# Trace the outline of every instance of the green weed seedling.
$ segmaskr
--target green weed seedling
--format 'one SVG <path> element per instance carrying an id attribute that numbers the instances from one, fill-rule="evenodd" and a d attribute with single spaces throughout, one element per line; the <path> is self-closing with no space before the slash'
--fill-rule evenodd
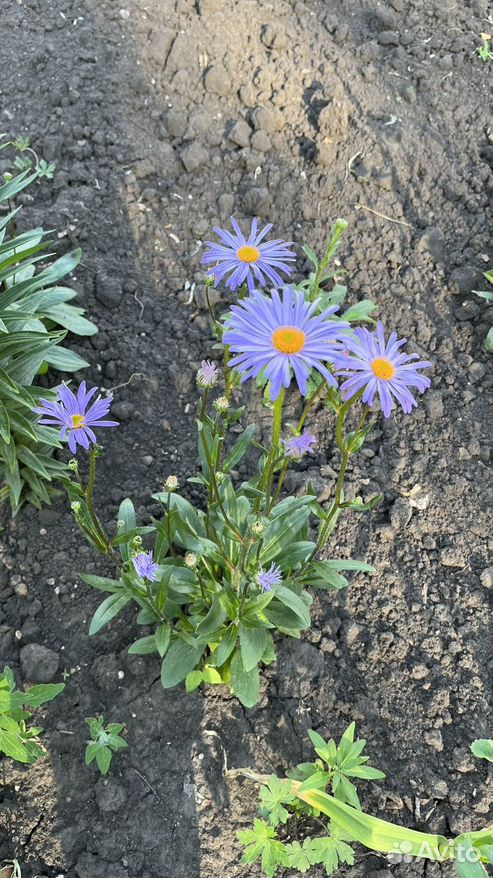
<path id="1" fill-rule="evenodd" d="M 486 338 L 485 347 L 488 352 L 493 352 L 493 327 L 491 327 L 488 333 Z M 493 302 L 493 291 L 478 291 L 474 290 L 475 294 L 489 302 Z M 484 276 L 489 283 L 493 285 L 493 271 L 483 272 Z"/>
<path id="2" fill-rule="evenodd" d="M 260 783 L 259 819 L 255 819 L 253 828 L 240 831 L 237 836 L 244 848 L 242 863 L 250 864 L 259 860 L 267 878 L 273 878 L 279 867 L 289 867 L 303 874 L 309 872 L 312 866 L 322 865 L 329 876 L 342 864 L 354 865 L 354 843 L 359 843 L 370 850 L 388 854 L 395 864 L 415 857 L 442 862 L 454 862 L 458 878 L 485 878 L 486 874 L 483 864 L 492 862 L 493 829 L 465 833 L 453 839 L 414 830 L 379 819 L 363 812 L 354 780 L 380 780 L 386 776 L 382 772 L 368 765 L 368 757 L 363 755 L 366 741 L 354 739 L 355 727 L 354 721 L 344 733 L 338 746 L 334 740 L 325 741 L 317 732 L 308 731 L 318 758 L 310 763 L 301 763 L 282 780 L 277 777 L 257 774 L 247 769 L 237 769 L 227 772 L 227 777 L 244 776 Z M 474 754 L 493 762 L 493 741 L 478 740 L 471 745 Z"/>
<path id="3" fill-rule="evenodd" d="M 39 736 L 44 730 L 40 727 L 29 725 L 32 715 L 26 708 L 35 709 L 52 700 L 64 689 L 64 684 L 42 684 L 33 686 L 26 692 L 16 691 L 13 673 L 9 667 L 5 667 L 0 676 L 0 753 L 22 763 L 33 763 L 46 754 L 39 741 Z"/>
<path id="4" fill-rule="evenodd" d="M 87 743 L 85 754 L 85 764 L 89 766 L 95 759 L 102 776 L 108 773 L 114 753 L 127 747 L 127 742 L 121 737 L 120 733 L 124 728 L 124 724 L 118 723 L 109 723 L 107 727 L 104 726 L 104 716 L 100 714 L 97 718 L 90 717 L 85 720 L 89 727 L 91 738 L 92 740 Z"/>

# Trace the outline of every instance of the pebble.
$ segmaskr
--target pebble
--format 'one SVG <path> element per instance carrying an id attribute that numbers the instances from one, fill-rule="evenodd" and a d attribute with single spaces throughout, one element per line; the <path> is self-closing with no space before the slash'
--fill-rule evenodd
<path id="1" fill-rule="evenodd" d="M 442 395 L 439 391 L 431 390 L 424 395 L 424 407 L 429 418 L 433 421 L 438 421 L 442 419 L 444 415 L 444 407 Z"/>
<path id="2" fill-rule="evenodd" d="M 250 142 L 251 129 L 247 122 L 243 120 L 238 120 L 233 126 L 228 135 L 228 139 L 240 147 L 247 147 Z"/>
<path id="3" fill-rule="evenodd" d="M 434 749 L 438 752 L 442 752 L 444 748 L 442 736 L 441 732 L 437 729 L 433 729 L 424 733 L 424 740 L 426 744 Z"/>
<path id="4" fill-rule="evenodd" d="M 133 415 L 134 411 L 134 407 L 132 403 L 123 401 L 118 401 L 112 404 L 112 414 L 120 421 L 126 421 L 131 419 Z"/>
<path id="5" fill-rule="evenodd" d="M 403 530 L 409 523 L 412 517 L 412 508 L 407 499 L 400 497 L 394 503 L 390 512 L 390 518 L 391 526 L 397 531 Z"/>
<path id="6" fill-rule="evenodd" d="M 253 125 L 256 130 L 260 130 L 268 134 L 272 134 L 279 130 L 282 126 L 282 120 L 278 111 L 267 107 L 258 107 L 253 111 L 252 118 Z"/>
<path id="7" fill-rule="evenodd" d="M 227 96 L 231 91 L 232 85 L 230 77 L 227 71 L 222 65 L 218 64 L 210 68 L 206 73 L 204 79 L 204 85 L 207 92 L 222 96 Z"/>
<path id="8" fill-rule="evenodd" d="M 271 147 L 271 142 L 268 136 L 264 130 L 259 130 L 254 132 L 251 138 L 251 144 L 252 148 L 257 150 L 260 152 L 268 152 Z"/>
<path id="9" fill-rule="evenodd" d="M 432 258 L 434 262 L 442 261 L 443 257 L 445 242 L 445 237 L 442 231 L 436 227 L 429 227 L 422 234 L 417 244 L 417 248 L 418 252 L 428 252 Z"/>
<path id="10" fill-rule="evenodd" d="M 274 24 L 269 24 L 264 27 L 261 34 L 261 41 L 266 47 L 278 50 L 286 48 L 288 44 L 289 40 L 288 34 L 282 25 L 276 23 Z"/>
<path id="11" fill-rule="evenodd" d="M 269 190 L 264 187 L 252 187 L 246 191 L 243 197 L 243 205 L 245 210 L 249 215 L 264 218 L 268 218 L 271 207 L 271 198 Z"/>
<path id="12" fill-rule="evenodd" d="M 440 557 L 441 565 L 449 567 L 456 567 L 461 569 L 466 568 L 467 562 L 460 547 L 454 546 L 444 548 L 441 552 Z"/>
<path id="13" fill-rule="evenodd" d="M 122 296 L 122 289 L 119 280 L 115 277 L 111 277 L 103 275 L 98 275 L 96 281 L 95 296 L 102 304 L 109 308 L 115 308 L 119 306 Z"/>
<path id="14" fill-rule="evenodd" d="M 395 31 L 391 30 L 384 30 L 379 33 L 377 38 L 380 45 L 385 46 L 391 46 L 391 47 L 399 45 L 399 36 Z"/>
<path id="15" fill-rule="evenodd" d="M 489 589 L 493 588 L 493 567 L 487 567 L 481 574 L 480 579 L 481 583 L 484 587 Z"/>
<path id="16" fill-rule="evenodd" d="M 196 142 L 192 142 L 189 146 L 185 147 L 180 154 L 181 159 L 186 171 L 191 174 L 204 165 L 208 163 L 209 159 L 209 153 L 203 146 Z"/>
<path id="17" fill-rule="evenodd" d="M 33 683 L 47 683 L 52 681 L 59 669 L 60 662 L 59 657 L 54 651 L 40 644 L 32 643 L 21 648 L 20 657 L 22 672 L 26 681 Z"/>

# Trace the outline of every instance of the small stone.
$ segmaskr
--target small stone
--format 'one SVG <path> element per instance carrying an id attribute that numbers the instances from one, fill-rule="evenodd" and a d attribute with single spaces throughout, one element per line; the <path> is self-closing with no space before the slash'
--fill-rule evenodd
<path id="1" fill-rule="evenodd" d="M 230 216 L 234 210 L 234 206 L 235 200 L 233 194 L 229 193 L 222 193 L 218 199 L 218 206 L 221 216 Z"/>
<path id="2" fill-rule="evenodd" d="M 14 585 L 14 590 L 17 596 L 24 598 L 28 596 L 28 590 L 27 585 L 23 582 L 19 582 Z"/>
<path id="3" fill-rule="evenodd" d="M 445 243 L 445 238 L 443 233 L 438 227 L 428 227 L 421 236 L 417 244 L 417 248 L 418 252 L 428 252 L 434 261 L 434 262 L 438 262 L 443 259 L 443 255 Z"/>
<path id="4" fill-rule="evenodd" d="M 488 567 L 481 573 L 480 580 L 483 586 L 489 589 L 493 588 L 493 567 Z"/>
<path id="5" fill-rule="evenodd" d="M 145 455 L 143 458 L 143 460 L 144 464 L 148 467 L 152 465 L 154 459 L 152 455 Z"/>
<path id="6" fill-rule="evenodd" d="M 347 632 L 346 639 L 348 646 L 352 646 L 357 639 L 362 629 L 356 623 L 352 623 L 349 628 Z"/>
<path id="7" fill-rule="evenodd" d="M 59 657 L 54 651 L 40 644 L 32 643 L 23 647 L 20 652 L 20 657 L 22 672 L 26 681 L 33 683 L 47 683 L 52 681 L 58 671 L 60 662 Z"/>
<path id="8" fill-rule="evenodd" d="M 400 497 L 394 503 L 390 513 L 391 526 L 397 531 L 403 530 L 409 523 L 412 517 L 412 508 L 407 499 Z"/>
<path id="9" fill-rule="evenodd" d="M 165 125 L 169 135 L 174 138 L 182 138 L 186 131 L 188 123 L 187 114 L 178 108 L 171 108 L 165 118 Z"/>
<path id="10" fill-rule="evenodd" d="M 115 780 L 100 778 L 96 785 L 96 797 L 99 809 L 103 812 L 111 812 L 118 811 L 126 801 L 127 795 L 125 788 Z"/>
<path id="11" fill-rule="evenodd" d="M 111 414 L 115 416 L 117 420 L 122 421 L 130 420 L 132 418 L 134 411 L 134 407 L 132 403 L 123 401 L 118 401 L 114 403 L 113 402 Z"/>
<path id="12" fill-rule="evenodd" d="M 474 384 L 481 380 L 485 376 L 486 372 L 486 368 L 483 364 L 478 362 L 473 362 L 469 368 L 468 374 L 469 380 L 472 384 Z"/>
<path id="13" fill-rule="evenodd" d="M 385 190 L 390 191 L 393 189 L 394 181 L 392 170 L 386 169 L 380 172 L 374 176 L 374 180 L 377 185 L 381 188 Z"/>
<path id="14" fill-rule="evenodd" d="M 221 96 L 225 96 L 230 93 L 232 86 L 230 76 L 224 67 L 220 63 L 208 69 L 204 78 L 204 83 L 206 91 Z"/>
<path id="15" fill-rule="evenodd" d="M 447 796 L 449 791 L 447 783 L 445 781 L 430 773 L 426 779 L 425 785 L 426 791 L 432 798 L 439 799 L 445 799 Z"/>
<path id="16" fill-rule="evenodd" d="M 252 187 L 243 195 L 243 205 L 245 210 L 249 215 L 264 218 L 268 217 L 271 209 L 271 197 L 268 189 L 264 187 Z"/>
<path id="17" fill-rule="evenodd" d="M 466 567 L 467 563 L 461 550 L 456 546 L 452 546 L 445 548 L 441 551 L 440 559 L 442 566 L 455 567 L 462 569 Z"/>
<path id="18" fill-rule="evenodd" d="M 233 126 L 228 135 L 228 139 L 240 147 L 247 147 L 250 142 L 251 129 L 247 122 L 243 120 L 238 120 Z"/>
<path id="19" fill-rule="evenodd" d="M 276 23 L 277 24 L 269 24 L 264 27 L 261 34 L 261 42 L 268 48 L 279 50 L 281 50 L 287 47 L 289 40 L 288 35 L 283 26 Z"/>
<path id="20" fill-rule="evenodd" d="M 95 296 L 102 304 L 109 308 L 115 308 L 119 306 L 122 296 L 122 289 L 118 278 L 103 275 L 99 275 L 96 280 Z"/>
<path id="21" fill-rule="evenodd" d="M 197 142 L 192 143 L 183 150 L 180 155 L 183 165 L 188 173 L 192 173 L 209 162 L 209 155 L 207 150 Z"/>
<path id="22" fill-rule="evenodd" d="M 279 130 L 282 126 L 282 119 L 278 111 L 272 108 L 264 107 L 257 107 L 252 114 L 252 122 L 256 130 L 262 130 L 268 134 L 272 134 Z"/>
<path id="23" fill-rule="evenodd" d="M 438 390 L 429 390 L 424 397 L 424 406 L 428 416 L 433 421 L 438 421 L 442 419 L 444 415 L 444 407 L 442 395 Z"/>
<path id="24" fill-rule="evenodd" d="M 433 729 L 424 733 L 424 740 L 426 744 L 434 749 L 438 752 L 442 752 L 444 748 L 442 736 L 441 732 L 437 729 Z"/>
<path id="25" fill-rule="evenodd" d="M 463 295 L 469 294 L 474 289 L 480 289 L 484 280 L 481 273 L 475 267 L 466 265 L 455 269 L 451 274 L 449 282 L 452 294 Z"/>
<path id="26" fill-rule="evenodd" d="M 399 45 L 399 38 L 398 34 L 394 31 L 390 30 L 386 30 L 380 32 L 377 37 L 379 45 L 386 46 L 394 47 Z"/>
<path id="27" fill-rule="evenodd" d="M 271 148 L 271 142 L 268 136 L 264 130 L 260 130 L 255 132 L 252 136 L 250 141 L 252 148 L 261 152 L 268 152 Z"/>
<path id="28" fill-rule="evenodd" d="M 416 664 L 411 670 L 411 677 L 415 680 L 421 680 L 427 677 L 430 673 L 428 669 L 424 664 Z"/>

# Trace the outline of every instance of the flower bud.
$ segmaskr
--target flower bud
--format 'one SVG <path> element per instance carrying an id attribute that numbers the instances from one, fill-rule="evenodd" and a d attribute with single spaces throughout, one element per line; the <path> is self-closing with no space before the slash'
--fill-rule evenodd
<path id="1" fill-rule="evenodd" d="M 218 381 L 218 373 L 217 366 L 211 361 L 203 360 L 196 374 L 196 382 L 199 387 L 208 389 L 214 387 Z"/>
<path id="2" fill-rule="evenodd" d="M 125 526 L 125 524 L 126 524 L 124 520 L 118 519 L 117 522 L 117 528 L 118 530 L 122 530 Z"/>
<path id="3" fill-rule="evenodd" d="M 164 487 L 167 492 L 173 492 L 177 490 L 179 485 L 177 477 L 175 475 L 171 475 L 166 479 Z"/>
<path id="4" fill-rule="evenodd" d="M 224 396 L 218 398 L 214 401 L 213 405 L 217 412 L 223 414 L 227 412 L 229 408 L 229 403 L 228 399 Z"/>
<path id="5" fill-rule="evenodd" d="M 71 509 L 74 514 L 74 515 L 78 515 L 80 513 L 81 507 L 81 503 L 78 501 L 72 501 L 71 504 Z"/>
<path id="6" fill-rule="evenodd" d="M 256 520 L 251 526 L 251 531 L 256 537 L 260 537 L 264 531 L 264 525 L 260 520 Z"/>
<path id="7" fill-rule="evenodd" d="M 222 484 L 225 478 L 225 473 L 220 471 L 219 471 L 215 473 L 216 477 L 216 480 L 218 484 Z"/>
<path id="8" fill-rule="evenodd" d="M 191 552 L 187 552 L 185 555 L 184 560 L 185 566 L 193 570 L 197 566 L 198 562 L 198 558 L 195 554 Z"/>
<path id="9" fill-rule="evenodd" d="M 142 545 L 142 537 L 139 535 L 135 535 L 132 541 L 133 548 L 136 550 L 140 550 L 140 549 Z"/>
<path id="10" fill-rule="evenodd" d="M 68 463 L 68 467 L 71 472 L 77 473 L 79 468 L 78 463 L 78 462 L 75 458 L 71 458 Z"/>

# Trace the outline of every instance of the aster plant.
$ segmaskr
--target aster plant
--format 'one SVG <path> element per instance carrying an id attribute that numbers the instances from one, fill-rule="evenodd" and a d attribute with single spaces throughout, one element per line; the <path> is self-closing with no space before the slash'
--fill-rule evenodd
<path id="1" fill-rule="evenodd" d="M 87 486 L 79 474 L 78 461 L 72 461 L 73 479 L 66 482 L 76 520 L 93 545 L 113 560 L 118 571 L 113 578 L 86 574 L 83 581 L 107 594 L 92 619 L 89 633 L 96 634 L 128 605 L 138 605 L 137 623 L 146 629 L 128 650 L 133 654 L 157 653 L 161 659 L 161 684 L 168 689 L 184 681 L 188 692 L 203 684 L 227 684 L 245 706 L 252 707 L 259 699 L 261 666 L 275 661 L 278 635 L 297 637 L 310 626 L 310 607 L 316 590 L 340 590 L 349 584 L 344 572 L 372 573 L 373 567 L 362 560 L 332 558 L 328 543 L 344 510 L 369 511 L 380 502 L 380 495 L 365 500 L 345 494 L 345 475 L 351 455 L 361 448 L 374 422 L 378 399 L 387 418 L 399 404 L 407 414 L 415 403 L 412 391 L 424 392 L 430 381 L 421 371 L 431 365 L 403 352 L 404 342 L 392 335 L 386 343 L 383 328 L 353 329 L 355 321 L 375 324 L 370 314 L 375 306 L 367 301 L 341 312 L 346 293 L 330 266 L 346 224 L 337 221 L 322 260 L 305 248 L 314 268 L 305 282 L 266 289 L 259 287 L 292 270 L 285 260 L 288 245 L 276 239 L 275 251 L 261 250 L 268 227 L 258 234 L 256 222 L 246 237 L 233 222 L 234 234 L 223 232 L 224 248 L 256 248 L 266 261 L 250 274 L 233 267 L 228 286 L 238 291 L 238 300 L 220 317 L 211 311 L 211 326 L 224 359 L 223 369 L 211 360 L 203 360 L 195 378 L 200 396 L 197 420 L 200 472 L 189 479 L 202 499 L 197 507 L 180 490 L 177 478 L 171 474 L 154 497 L 160 512 L 148 527 L 139 527 L 132 502 L 128 498 L 120 505 L 116 533 L 109 535 L 96 515 L 92 499 L 101 430 L 115 425 L 107 419 L 110 401 L 97 399 L 83 385 L 76 394 L 62 387 L 57 403 L 44 402 L 36 409 L 46 423 L 59 425 L 62 439 L 84 456 L 89 446 L 89 478 Z M 315 407 L 325 407 L 334 426 L 335 444 L 339 454 L 339 470 L 332 498 L 323 506 L 310 488 L 298 496 L 284 495 L 287 470 L 308 455 L 314 463 L 320 451 L 316 428 L 310 423 Z M 241 386 L 248 385 L 270 414 L 272 427 L 268 441 L 257 433 L 256 425 L 244 425 Z M 287 404 L 298 407 L 298 419 L 288 423 Z M 242 480 L 237 470 L 243 460 L 251 476 Z M 222 279 L 232 266 L 224 262 Z"/>

